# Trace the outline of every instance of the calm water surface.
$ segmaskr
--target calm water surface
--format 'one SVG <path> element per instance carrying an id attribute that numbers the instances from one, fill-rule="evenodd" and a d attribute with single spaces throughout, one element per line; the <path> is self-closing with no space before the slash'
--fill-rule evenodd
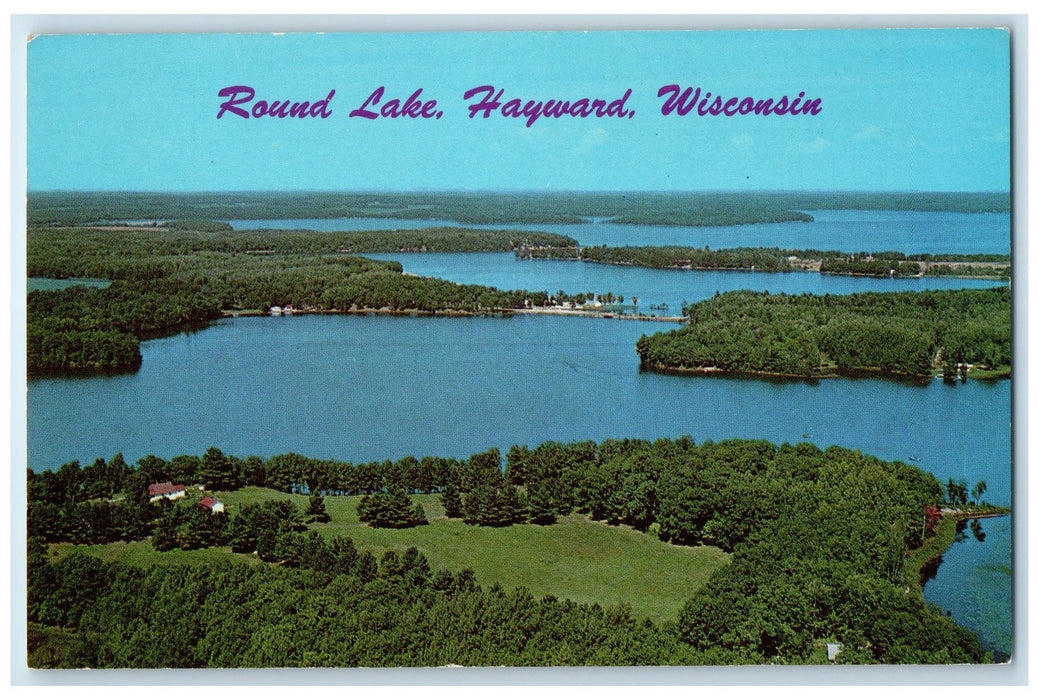
<path id="1" fill-rule="evenodd" d="M 383 219 L 377 218 L 238 220 L 229 222 L 236 229 L 304 229 L 322 231 L 404 229 L 460 225 L 471 228 L 538 230 L 570 236 L 584 246 L 648 246 L 671 245 L 714 248 L 753 247 L 776 247 L 794 249 L 840 250 L 847 252 L 896 250 L 907 253 L 987 253 L 1006 254 L 1010 252 L 1010 213 L 971 214 L 967 213 L 835 210 L 809 211 L 816 221 L 710 227 L 675 227 L 617 224 L 599 220 L 578 224 L 500 224 L 475 226 L 442 220 Z"/>
<path id="2" fill-rule="evenodd" d="M 369 258 L 399 261 L 407 273 L 444 279 L 463 284 L 477 284 L 506 289 L 526 289 L 532 291 L 603 294 L 607 292 L 623 295 L 627 305 L 636 296 L 640 312 L 661 315 L 679 314 L 683 302 L 693 303 L 707 299 L 718 293 L 737 290 L 767 291 L 773 293 L 851 294 L 860 292 L 917 291 L 936 289 L 984 288 L 1005 284 L 994 280 L 942 278 L 876 278 L 826 275 L 810 272 L 771 273 L 656 269 L 556 260 L 520 260 L 511 253 L 452 254 L 448 253 L 381 253 L 364 255 Z M 655 312 L 648 307 L 667 303 L 668 310 Z"/>
<path id="3" fill-rule="evenodd" d="M 148 455 L 200 454 L 212 444 L 238 455 L 299 452 L 316 457 L 359 461 L 428 454 L 464 457 L 492 446 L 628 436 L 650 438 L 688 434 L 697 439 L 764 438 L 777 443 L 808 440 L 822 446 L 841 444 L 888 459 L 911 460 L 941 478 L 986 479 L 989 501 L 1009 504 L 1010 382 L 971 382 L 950 387 L 937 380 L 924 387 L 879 379 L 822 380 L 814 383 L 671 376 L 640 372 L 634 346 L 639 336 L 675 327 L 666 323 L 539 316 L 446 319 L 334 316 L 224 319 L 202 331 L 143 342 L 144 361 L 139 372 L 118 376 L 33 379 L 29 384 L 29 465 L 35 469 L 52 469 L 73 458 L 85 462 L 121 451 L 129 461 Z M 948 430 L 949 426 L 966 424 L 971 430 Z"/>
<path id="4" fill-rule="evenodd" d="M 362 461 L 428 454 L 462 457 L 497 446 L 629 436 L 649 439 L 689 435 L 698 441 L 736 437 L 847 446 L 888 459 L 909 460 L 939 477 L 987 481 L 989 501 L 1006 504 L 1010 498 L 1010 382 L 972 382 L 951 387 L 937 381 L 923 387 L 876 379 L 823 380 L 816 383 L 670 376 L 639 372 L 634 345 L 639 336 L 672 326 L 658 322 L 520 316 L 509 319 L 472 318 L 300 317 L 223 319 L 203 331 L 144 342 L 144 363 L 137 373 L 122 376 L 32 380 L 28 386 L 29 466 L 48 470 L 74 458 L 84 463 L 121 452 L 129 462 L 147 455 L 201 454 L 213 444 L 236 456 L 269 456 L 293 451 L 315 457 Z M 994 606 L 1009 620 L 1009 583 L 991 573 L 1009 570 L 1009 529 L 992 528 L 984 545 L 965 553 L 965 565 L 943 566 L 925 594 L 964 623 L 991 618 Z M 947 553 L 947 562 L 957 561 L 962 543 Z M 996 648 L 1003 643 L 998 635 L 985 643 Z M 996 593 L 964 594 L 979 587 Z"/>
<path id="5" fill-rule="evenodd" d="M 980 530 L 975 532 L 972 526 L 965 528 L 962 540 L 955 543 L 943 554 L 936 578 L 928 582 L 923 589 L 926 600 L 951 613 L 958 623 L 978 633 L 985 648 L 994 652 L 998 660 L 1005 660 L 1012 647 L 1012 552 L 1011 517 L 974 520 Z"/>
<path id="6" fill-rule="evenodd" d="M 211 444 L 237 456 L 295 453 L 360 462 L 430 454 L 463 458 L 494 446 L 620 437 L 764 438 L 776 443 L 810 441 L 822 447 L 838 443 L 886 459 L 910 462 L 945 479 L 986 480 L 991 503 L 1010 504 L 1010 382 L 914 385 L 876 379 L 827 380 L 811 383 L 640 374 L 634 344 L 640 336 L 673 327 L 659 322 L 520 316 L 509 319 L 454 318 L 300 317 L 222 320 L 201 331 L 142 343 L 143 365 L 135 374 L 103 377 L 34 379 L 28 385 L 28 462 L 33 469 L 51 469 L 76 458 L 83 464 L 120 452 L 131 462 L 148 455 L 202 454 Z M 544 230 L 572 236 L 584 245 L 754 246 L 912 252 L 1008 253 L 1009 214 L 815 211 L 815 222 L 708 228 L 629 226 L 600 221 L 560 226 L 486 226 Z M 371 256 L 400 260 L 407 272 L 510 289 L 612 293 L 639 297 L 639 311 L 664 302 L 670 310 L 733 289 L 819 294 L 993 286 L 991 280 L 890 280 L 816 275 L 672 271 L 554 261 L 517 261 L 511 254 Z M 971 533 L 947 551 L 936 578 L 926 585 L 924 596 L 980 635 L 986 647 L 1005 655 L 1011 648 L 1010 519 L 983 520 L 984 542 Z M 232 221 L 235 228 L 298 228 L 326 230 L 416 228 L 452 222 L 375 219 Z"/>

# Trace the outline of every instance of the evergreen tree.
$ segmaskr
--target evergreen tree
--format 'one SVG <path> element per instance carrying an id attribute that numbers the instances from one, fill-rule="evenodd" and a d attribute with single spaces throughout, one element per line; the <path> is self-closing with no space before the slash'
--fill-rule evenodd
<path id="1" fill-rule="evenodd" d="M 176 548 L 180 545 L 175 521 L 169 514 L 160 519 L 152 534 L 152 544 L 155 549 L 159 551 L 167 551 Z"/>
<path id="2" fill-rule="evenodd" d="M 532 523 L 540 525 L 548 525 L 556 522 L 557 516 L 548 488 L 537 483 L 528 490 L 526 502 L 526 517 Z"/>
<path id="3" fill-rule="evenodd" d="M 202 458 L 197 477 L 208 490 L 217 490 L 221 491 L 236 490 L 241 486 L 237 470 L 237 461 L 224 455 L 222 451 L 215 447 L 210 447 Z"/>
<path id="4" fill-rule="evenodd" d="M 413 505 L 403 488 L 398 484 L 394 484 L 385 492 L 362 496 L 356 508 L 360 519 L 371 527 L 392 528 L 406 528 L 428 523 L 420 506 Z"/>
<path id="5" fill-rule="evenodd" d="M 441 496 L 441 502 L 445 510 L 446 517 L 451 518 L 457 518 L 462 517 L 463 511 L 463 503 L 461 494 L 459 492 L 454 480 L 450 480 L 447 484 Z"/>
<path id="6" fill-rule="evenodd" d="M 304 514 L 305 523 L 327 523 L 331 519 L 326 510 L 323 498 L 317 490 L 311 493 L 307 508 Z"/>

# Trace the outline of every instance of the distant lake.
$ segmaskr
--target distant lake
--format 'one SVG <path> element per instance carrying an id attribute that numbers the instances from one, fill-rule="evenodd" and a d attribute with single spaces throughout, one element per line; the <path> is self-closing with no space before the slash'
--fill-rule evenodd
<path id="1" fill-rule="evenodd" d="M 824 210 L 808 212 L 816 221 L 710 227 L 679 227 L 618 224 L 595 219 L 581 224 L 498 224 L 477 226 L 442 220 L 359 218 L 254 220 L 230 220 L 234 229 L 302 229 L 323 231 L 414 229 L 435 226 L 461 226 L 473 228 L 536 230 L 571 236 L 583 246 L 655 246 L 670 245 L 717 249 L 741 247 L 769 247 L 867 252 L 896 251 L 908 253 L 975 253 L 1008 254 L 1010 250 L 1010 213 L 984 213 Z"/>
<path id="2" fill-rule="evenodd" d="M 553 293 L 561 289 L 569 294 L 589 292 L 621 294 L 630 305 L 632 297 L 638 297 L 639 312 L 661 315 L 679 314 L 683 302 L 693 303 L 707 299 L 718 293 L 737 290 L 767 291 L 774 294 L 783 293 L 846 294 L 866 292 L 938 290 L 1006 286 L 1002 281 L 932 277 L 914 278 L 879 278 L 826 275 L 813 272 L 774 273 L 656 269 L 560 260 L 521 260 L 511 253 L 381 253 L 363 255 L 368 258 L 399 261 L 406 272 L 460 283 L 485 285 L 507 290 L 520 289 Z M 648 307 L 667 303 L 669 310 L 653 312 Z"/>

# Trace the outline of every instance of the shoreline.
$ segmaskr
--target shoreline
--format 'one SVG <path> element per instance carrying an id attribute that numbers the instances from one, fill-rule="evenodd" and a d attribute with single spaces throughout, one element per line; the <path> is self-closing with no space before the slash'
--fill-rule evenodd
<path id="1" fill-rule="evenodd" d="M 1002 264 L 985 261 L 967 262 L 937 262 L 908 260 L 924 267 L 924 271 L 915 275 L 891 275 L 856 272 L 841 272 L 825 271 L 821 269 L 822 260 L 810 259 L 799 260 L 798 267 L 778 270 L 757 269 L 753 267 L 740 267 L 677 265 L 656 266 L 652 265 L 641 265 L 635 262 L 616 260 L 598 260 L 580 257 L 528 256 L 516 256 L 521 260 L 543 260 L 563 262 L 575 262 L 647 269 L 707 272 L 732 272 L 753 273 L 757 272 L 778 274 L 795 273 L 811 273 L 841 277 L 855 277 L 877 279 L 938 279 L 942 278 L 987 280 L 997 282 L 1008 282 L 1000 275 L 926 274 L 926 270 L 931 266 L 946 265 L 952 268 L 970 266 L 993 268 Z"/>
<path id="2" fill-rule="evenodd" d="M 909 375 L 904 373 L 884 371 L 879 369 L 859 368 L 815 374 L 798 374 L 750 370 L 727 370 L 716 367 L 670 367 L 656 363 L 640 362 L 640 369 L 665 374 L 703 376 L 724 376 L 812 381 L 826 379 L 853 378 L 857 376 L 889 378 L 922 383 L 928 383 L 933 380 L 931 375 Z"/>
<path id="3" fill-rule="evenodd" d="M 672 367 L 655 363 L 644 362 L 640 360 L 640 370 L 663 374 L 686 376 L 724 376 L 813 382 L 824 379 L 861 378 L 876 378 L 891 379 L 923 385 L 929 384 L 943 375 L 939 372 L 926 375 L 914 375 L 892 371 L 887 371 L 876 368 L 854 368 L 815 374 L 798 374 L 750 370 L 727 370 L 712 366 L 704 367 Z M 968 377 L 981 381 L 995 381 L 1001 379 L 1011 379 L 1009 367 L 1005 372 L 1001 370 L 984 370 L 986 376 Z"/>
<path id="4" fill-rule="evenodd" d="M 919 547 L 906 553 L 905 563 L 906 567 L 903 571 L 903 578 L 908 586 L 907 593 L 913 590 L 923 600 L 926 582 L 935 575 L 940 567 L 944 553 L 956 542 L 957 524 L 968 520 L 1008 516 L 1012 514 L 1010 508 L 995 506 L 959 508 L 946 507 L 941 507 L 941 516 L 934 534 Z"/>
<path id="5" fill-rule="evenodd" d="M 434 311 L 415 309 L 391 309 L 384 308 L 318 309 L 294 309 L 288 312 L 274 313 L 257 309 L 234 310 L 226 309 L 220 311 L 222 318 L 253 317 L 274 317 L 306 315 L 379 315 L 405 317 L 510 317 L 514 315 L 551 315 L 587 318 L 684 323 L 685 318 L 680 316 L 659 316 L 556 307 L 544 307 L 515 309 L 497 308 L 484 311 L 472 311 L 447 309 Z"/>

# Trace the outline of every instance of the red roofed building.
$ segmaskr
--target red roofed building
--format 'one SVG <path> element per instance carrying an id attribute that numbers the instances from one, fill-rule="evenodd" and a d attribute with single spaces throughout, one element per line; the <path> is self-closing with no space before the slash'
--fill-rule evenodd
<path id="1" fill-rule="evenodd" d="M 204 497 L 199 503 L 200 506 L 209 510 L 214 513 L 224 512 L 224 504 L 213 497 Z"/>
<path id="2" fill-rule="evenodd" d="M 171 500 L 175 500 L 186 496 L 186 490 L 184 484 L 174 484 L 169 482 L 149 484 L 148 491 L 151 503 L 164 498 Z"/>

